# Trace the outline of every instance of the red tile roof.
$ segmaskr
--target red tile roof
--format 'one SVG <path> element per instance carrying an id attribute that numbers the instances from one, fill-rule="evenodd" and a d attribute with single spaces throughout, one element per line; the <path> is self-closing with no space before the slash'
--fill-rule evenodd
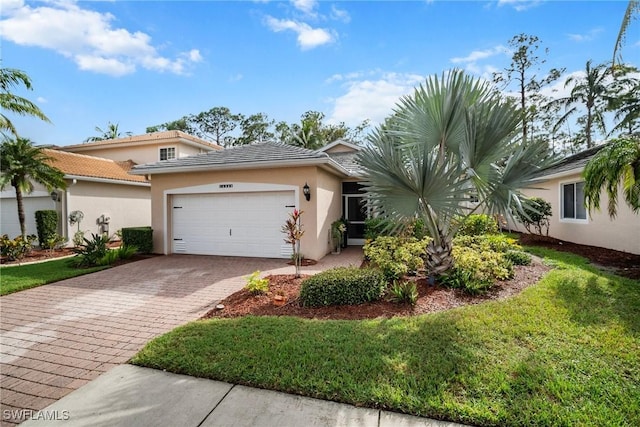
<path id="1" fill-rule="evenodd" d="M 49 149 L 43 149 L 44 154 L 49 157 L 48 163 L 62 171 L 66 175 L 71 175 L 134 182 L 149 182 L 142 176 L 132 175 L 128 173 L 135 164 L 131 161 L 119 162 L 107 159 L 55 150 Z"/>

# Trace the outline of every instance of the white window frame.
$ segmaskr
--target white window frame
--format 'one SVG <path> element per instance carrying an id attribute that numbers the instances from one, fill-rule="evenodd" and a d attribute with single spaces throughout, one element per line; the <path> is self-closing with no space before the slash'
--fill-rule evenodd
<path id="1" fill-rule="evenodd" d="M 575 196 L 575 185 L 579 183 L 584 183 L 584 180 L 573 180 L 571 181 L 563 181 L 559 183 L 559 221 L 561 222 L 568 223 L 585 224 L 589 223 L 589 212 L 585 206 L 586 214 L 586 218 L 564 218 L 564 187 L 567 185 L 574 185 L 574 198 Z M 577 206 L 574 206 L 574 213 L 577 211 Z M 578 202 L 574 201 L 574 205 Z"/>
<path id="2" fill-rule="evenodd" d="M 159 160 L 162 161 L 174 159 L 178 158 L 177 157 L 177 149 L 175 146 L 172 146 L 168 147 L 163 147 L 159 148 Z M 162 150 L 166 150 L 167 154 L 167 158 L 166 159 L 162 159 Z M 169 152 L 172 148 L 173 150 L 173 157 L 170 157 L 168 156 Z"/>

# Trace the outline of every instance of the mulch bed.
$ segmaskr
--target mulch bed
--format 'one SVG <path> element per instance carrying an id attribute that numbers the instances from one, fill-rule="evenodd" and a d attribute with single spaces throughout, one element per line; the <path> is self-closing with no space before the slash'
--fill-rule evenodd
<path id="1" fill-rule="evenodd" d="M 573 253 L 586 258 L 592 263 L 599 267 L 613 272 L 618 275 L 636 280 L 640 280 L 640 255 L 592 246 L 582 245 L 564 241 L 550 237 L 522 233 L 519 239 L 521 244 L 532 246 L 540 246 L 560 251 Z"/>
<path id="2" fill-rule="evenodd" d="M 9 261 L 6 257 L 0 257 L 0 264 L 5 265 L 23 264 L 38 261 L 50 260 L 67 256 L 74 255 L 72 248 L 62 248 L 52 251 L 50 250 L 34 249 L 28 254 L 20 260 Z M 113 266 L 120 265 L 126 263 L 148 258 L 148 255 L 138 254 L 127 260 L 120 260 L 111 265 Z M 121 241 L 108 242 L 108 248 L 116 248 L 121 245 Z"/>
<path id="3" fill-rule="evenodd" d="M 489 293 L 479 296 L 470 296 L 461 291 L 443 287 L 437 284 L 430 286 L 425 278 L 409 278 L 417 283 L 419 297 L 416 306 L 391 302 L 386 300 L 350 306 L 335 306 L 316 308 L 301 307 L 298 299 L 301 283 L 305 277 L 296 279 L 293 275 L 279 275 L 267 276 L 270 282 L 268 294 L 255 295 L 245 290 L 238 291 L 221 302 L 225 306 L 223 310 L 214 309 L 207 313 L 203 318 L 220 317 L 238 317 L 248 315 L 262 315 L 293 316 L 320 319 L 342 319 L 349 320 L 379 318 L 388 318 L 396 316 L 409 316 L 446 310 L 456 307 L 505 298 L 516 294 L 539 280 L 550 268 L 538 262 L 534 262 L 531 266 L 517 266 L 514 278 L 508 281 L 499 282 Z M 289 301 L 283 306 L 276 306 L 272 300 L 275 294 L 285 294 Z"/>

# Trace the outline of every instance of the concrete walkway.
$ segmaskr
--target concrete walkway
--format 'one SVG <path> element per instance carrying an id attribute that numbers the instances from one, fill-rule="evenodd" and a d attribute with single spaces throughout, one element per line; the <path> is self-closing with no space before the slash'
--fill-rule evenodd
<path id="1" fill-rule="evenodd" d="M 156 370 L 128 365 L 123 365 L 115 368 L 38 413 L 30 420 L 21 425 L 25 427 L 52 426 L 70 427 L 121 426 L 151 427 L 166 425 L 188 427 L 241 426 L 314 427 L 360 426 L 383 427 L 453 427 L 459 424 L 432 420 L 293 395 L 169 373 Z"/>
<path id="2" fill-rule="evenodd" d="M 198 319 L 221 300 L 244 286 L 246 275 L 260 269 L 264 274 L 294 274 L 294 266 L 286 266 L 285 260 L 250 258 L 174 255 L 156 257 L 0 297 L 0 410 L 2 426 L 10 426 L 24 420 L 24 416 L 15 416 L 21 410 L 38 411 L 115 367 L 126 362 L 151 339 L 189 321 Z M 303 273 L 310 274 L 339 265 L 360 265 L 363 252 L 358 248 L 350 248 L 340 255 L 329 255 L 315 266 L 303 267 Z M 3 269 L 0 274 L 11 274 Z"/>

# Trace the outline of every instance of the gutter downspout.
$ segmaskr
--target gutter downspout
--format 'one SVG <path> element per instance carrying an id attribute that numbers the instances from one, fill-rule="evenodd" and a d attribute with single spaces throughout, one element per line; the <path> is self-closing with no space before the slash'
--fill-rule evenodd
<path id="1" fill-rule="evenodd" d="M 67 246 L 72 242 L 71 238 L 69 234 L 69 225 L 68 221 L 69 209 L 69 204 L 68 199 L 69 201 L 70 192 L 69 188 L 77 183 L 77 179 L 73 178 L 71 184 L 67 186 L 64 195 L 62 202 L 63 222 L 64 225 L 63 234 L 68 240 Z"/>

